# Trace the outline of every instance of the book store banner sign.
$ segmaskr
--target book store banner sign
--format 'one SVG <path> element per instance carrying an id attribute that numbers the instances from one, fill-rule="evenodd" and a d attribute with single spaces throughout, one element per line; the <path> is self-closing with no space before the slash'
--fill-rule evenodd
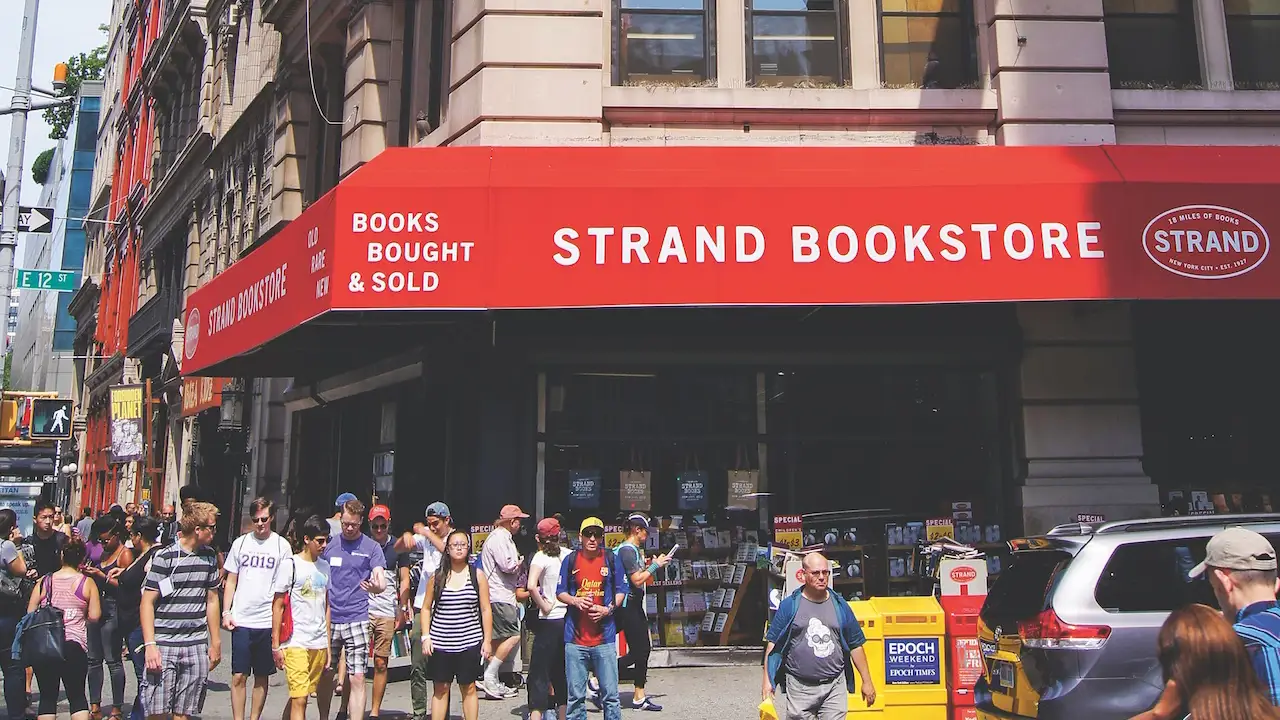
<path id="1" fill-rule="evenodd" d="M 123 463 L 143 460 L 144 443 L 143 434 L 143 385 L 123 385 L 111 387 L 109 391 L 109 398 L 111 414 L 111 451 L 110 462 L 115 463 Z"/>
<path id="2" fill-rule="evenodd" d="M 650 471 L 624 470 L 620 472 L 620 486 L 621 508 L 626 511 L 636 511 L 649 510 L 651 506 L 651 475 Z"/>
<path id="3" fill-rule="evenodd" d="M 576 509 L 596 509 L 600 506 L 601 483 L 601 473 L 597 470 L 570 470 L 569 475 L 569 507 Z"/>
<path id="4" fill-rule="evenodd" d="M 684 511 L 707 509 L 707 493 L 708 477 L 706 471 L 685 471 L 678 476 L 678 509 Z"/>
<path id="5" fill-rule="evenodd" d="M 753 511 L 757 510 L 758 506 L 759 470 L 733 470 L 728 472 L 728 482 L 729 508 L 742 510 Z"/>

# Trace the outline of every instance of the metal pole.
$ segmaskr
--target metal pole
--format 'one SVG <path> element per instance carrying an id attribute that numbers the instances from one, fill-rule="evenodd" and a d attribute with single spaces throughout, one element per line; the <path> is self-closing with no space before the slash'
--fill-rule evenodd
<path id="1" fill-rule="evenodd" d="M 23 173 L 28 111 L 31 104 L 31 89 L 39 0 L 26 0 L 21 34 L 17 72 L 11 102 L 13 112 L 2 216 L 0 220 L 0 305 L 7 316 L 12 287 L 17 236 L 18 216 Z M 9 350 L 7 333 L 0 330 L 0 363 Z"/>

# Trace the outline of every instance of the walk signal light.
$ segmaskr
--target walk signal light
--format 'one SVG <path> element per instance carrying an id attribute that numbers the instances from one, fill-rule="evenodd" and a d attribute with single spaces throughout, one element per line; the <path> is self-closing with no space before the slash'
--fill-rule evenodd
<path id="1" fill-rule="evenodd" d="M 29 438 L 33 440 L 68 440 L 71 436 L 71 418 L 72 404 L 70 399 L 48 398 L 30 398 L 31 409 Z"/>

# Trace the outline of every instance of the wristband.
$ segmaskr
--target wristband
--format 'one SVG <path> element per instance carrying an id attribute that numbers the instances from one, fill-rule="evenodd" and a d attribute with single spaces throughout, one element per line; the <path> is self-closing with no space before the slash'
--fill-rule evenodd
<path id="1" fill-rule="evenodd" d="M 647 572 L 652 576 L 654 576 L 659 566 L 656 562 L 652 562 L 647 568 Z"/>
<path id="2" fill-rule="evenodd" d="M 153 641 L 151 642 L 144 642 L 142 645 L 144 648 L 149 646 L 154 647 L 158 647 L 158 643 Z"/>

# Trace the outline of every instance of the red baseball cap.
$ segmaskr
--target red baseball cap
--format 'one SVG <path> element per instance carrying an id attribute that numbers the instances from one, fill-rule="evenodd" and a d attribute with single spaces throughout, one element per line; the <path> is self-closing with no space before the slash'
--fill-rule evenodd
<path id="1" fill-rule="evenodd" d="M 369 512 L 368 516 L 369 520 L 379 519 L 380 518 L 389 521 L 391 517 L 389 508 L 384 505 L 380 504 L 372 507 Z"/>
<path id="2" fill-rule="evenodd" d="M 559 535 L 561 531 L 561 526 L 558 520 L 553 517 L 548 517 L 540 521 L 537 525 L 537 534 L 541 537 L 555 537 Z"/>
<path id="3" fill-rule="evenodd" d="M 502 506 L 499 519 L 506 520 L 520 518 L 529 518 L 530 516 L 522 511 L 519 506 L 512 504 Z"/>

